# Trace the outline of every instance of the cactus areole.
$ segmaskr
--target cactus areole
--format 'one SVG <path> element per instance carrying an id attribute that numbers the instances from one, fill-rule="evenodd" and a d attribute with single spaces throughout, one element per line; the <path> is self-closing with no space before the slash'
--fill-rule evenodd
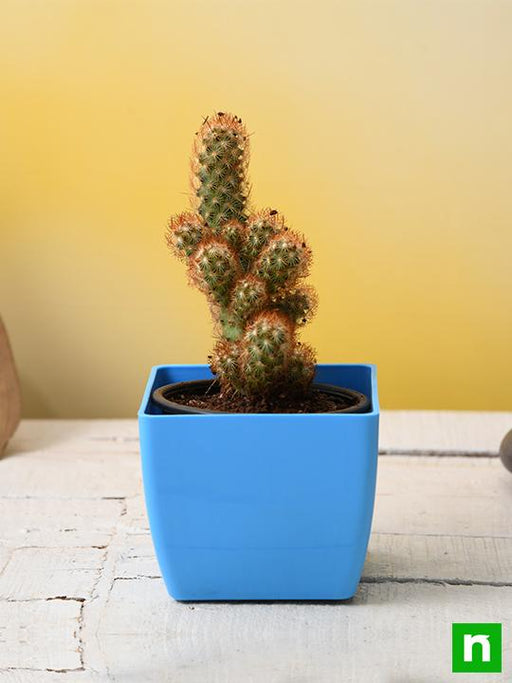
<path id="1" fill-rule="evenodd" d="M 241 119 L 234 115 L 220 112 L 205 119 L 195 136 L 190 173 L 192 210 L 170 218 L 166 235 L 167 244 L 174 255 L 186 264 L 190 283 L 206 294 L 214 325 L 215 345 L 209 359 L 216 381 L 191 392 L 187 387 L 166 387 L 153 397 L 165 411 L 172 412 L 177 403 L 186 405 L 184 412 L 328 412 L 363 411 L 368 403 L 358 395 L 329 393 L 312 384 L 315 371 L 315 351 L 298 339 L 298 329 L 313 317 L 317 303 L 316 292 L 304 282 L 310 271 L 312 253 L 304 237 L 289 228 L 284 217 L 275 209 L 252 210 L 249 204 L 249 184 L 247 174 L 249 155 L 249 136 Z"/>

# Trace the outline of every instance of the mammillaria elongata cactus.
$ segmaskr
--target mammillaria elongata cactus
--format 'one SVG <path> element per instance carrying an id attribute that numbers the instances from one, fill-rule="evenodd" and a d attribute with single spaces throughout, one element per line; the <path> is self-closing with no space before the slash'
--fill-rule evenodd
<path id="1" fill-rule="evenodd" d="M 196 134 L 191 166 L 191 178 L 193 211 L 170 218 L 166 241 L 176 256 L 187 263 L 190 281 L 206 294 L 215 325 L 215 334 L 218 339 L 211 357 L 211 369 L 217 376 L 224 394 L 240 394 L 256 403 L 263 398 L 277 394 L 300 397 L 305 395 L 314 375 L 315 361 L 314 350 L 297 340 L 297 329 L 312 317 L 317 302 L 314 289 L 301 283 L 309 272 L 311 252 L 303 237 L 289 229 L 283 217 L 275 210 L 251 211 L 248 204 L 249 188 L 247 173 L 249 150 L 248 134 L 242 120 L 236 116 L 219 112 L 205 120 Z"/>

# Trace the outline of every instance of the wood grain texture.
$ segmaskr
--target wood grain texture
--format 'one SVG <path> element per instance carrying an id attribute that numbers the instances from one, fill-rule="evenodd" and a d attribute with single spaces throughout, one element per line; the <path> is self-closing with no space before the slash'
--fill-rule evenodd
<path id="1" fill-rule="evenodd" d="M 450 680 L 450 629 L 452 621 L 502 621 L 508 631 L 512 610 L 512 588 L 491 588 L 484 586 L 452 586 L 421 583 L 400 584 L 391 582 L 361 585 L 356 596 L 350 603 L 326 604 L 283 603 L 279 604 L 181 604 L 167 599 L 161 579 L 140 579 L 114 582 L 100 632 L 106 666 L 115 680 L 160 681 L 184 681 L 188 683 L 246 681 L 279 683 L 285 681 L 331 682 L 335 681 L 396 682 L 441 681 Z M 512 652 L 509 640 L 505 646 L 505 662 Z M 127 621 L 126 614 L 136 614 L 137 625 Z"/>
<path id="2" fill-rule="evenodd" d="M 512 412 L 498 412 L 482 413 L 470 411 L 389 411 L 383 410 L 381 414 L 380 435 L 380 448 L 383 453 L 391 453 L 478 454 L 497 455 L 500 443 L 506 432 L 512 428 Z M 10 447 L 8 452 L 28 452 L 36 450 L 81 454 L 94 453 L 138 453 L 138 432 L 136 420 L 124 419 L 104 420 L 66 420 L 64 429 L 60 420 L 23 420 Z"/>
<path id="3" fill-rule="evenodd" d="M 72 600 L 36 600 L 34 601 L 0 601 L 0 669 L 30 669 L 59 671 L 64 670 L 74 670 L 82 668 L 80 635 L 82 602 Z"/>
<path id="4" fill-rule="evenodd" d="M 73 501 L 89 498 L 98 498 L 109 499 L 135 495 L 141 490 L 140 466 L 137 453 L 109 453 L 97 452 L 89 454 L 50 450 L 48 451 L 33 451 L 23 456 L 23 464 L 25 469 L 24 478 L 20 481 L 18 469 L 18 462 L 15 456 L 5 458 L 2 464 L 2 476 L 0 480 L 0 495 L 7 498 L 18 497 L 45 497 L 40 494 L 44 487 L 45 496 Z M 69 452 L 73 453 L 73 467 L 69 466 Z"/>
<path id="5" fill-rule="evenodd" d="M 438 440 L 440 452 L 418 447 L 402 454 L 402 443 L 415 444 L 413 437 L 427 429 L 424 414 L 411 413 L 396 421 L 396 440 L 391 427 L 388 436 L 391 454 L 380 456 L 373 533 L 359 591 L 352 601 L 344 603 L 180 604 L 167 597 L 154 554 L 142 496 L 135 421 L 30 421 L 22 424 L 0 465 L 0 683 L 74 681 L 241 683 L 247 681 L 271 683 L 340 681 L 398 683 L 425 683 L 450 679 L 450 625 L 452 621 L 501 621 L 510 633 L 512 610 L 512 478 L 495 457 L 475 457 L 501 427 L 494 415 L 479 415 L 478 423 L 488 437 L 478 436 L 478 448 L 463 456 L 467 414 L 436 417 L 451 435 Z M 506 641 L 504 659 L 512 674 L 511 640 Z M 495 675 L 478 680 L 507 680 Z M 401 431 L 406 423 L 409 437 Z"/>
<path id="6" fill-rule="evenodd" d="M 0 599 L 15 600 L 51 599 L 60 598 L 83 600 L 92 596 L 92 590 L 99 577 L 105 552 L 101 549 L 80 547 L 38 548 L 15 548 L 0 577 Z"/>
<path id="7" fill-rule="evenodd" d="M 4 323 L 0 316 L 0 458 L 8 441 L 14 433 L 19 423 L 21 414 L 21 392 L 12 352 Z"/>
<path id="8" fill-rule="evenodd" d="M 371 539 L 363 574 L 364 581 L 415 581 L 438 582 L 456 584 L 483 584 L 512 586 L 512 538 L 416 535 L 410 534 L 385 534 L 373 533 Z"/>
<path id="9" fill-rule="evenodd" d="M 391 580 L 423 580 L 431 582 L 462 583 L 482 583 L 512 585 L 512 538 L 501 538 L 422 535 L 391 533 L 372 533 L 363 574 L 364 581 Z M 159 578 L 161 574 L 155 557 L 150 533 L 127 533 L 125 545 L 116 561 L 115 579 Z"/>
<path id="10" fill-rule="evenodd" d="M 512 536 L 512 527 L 510 515 L 512 507 L 512 478 L 496 458 L 433 457 L 407 456 L 398 458 L 393 456 L 380 456 L 377 492 L 373 531 L 378 532 L 418 534 L 441 534 L 471 536 Z"/>
<path id="11" fill-rule="evenodd" d="M 501 412 L 483 413 L 471 411 L 383 411 L 381 416 L 380 445 L 381 452 L 402 453 L 445 454 L 482 455 L 497 455 L 500 443 L 507 431 L 512 429 L 512 412 Z"/>
<path id="12" fill-rule="evenodd" d="M 92 671 L 80 670 L 62 670 L 56 671 L 36 669 L 0 669 L 0 683 L 103 683 L 109 680 L 105 674 L 100 674 Z"/>

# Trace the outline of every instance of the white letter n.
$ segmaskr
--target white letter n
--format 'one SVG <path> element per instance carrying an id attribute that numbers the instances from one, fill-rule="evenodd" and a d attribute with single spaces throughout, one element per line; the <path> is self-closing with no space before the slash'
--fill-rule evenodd
<path id="1" fill-rule="evenodd" d="M 482 649 L 482 655 L 481 662 L 490 662 L 491 658 L 489 635 L 476 635 L 464 634 L 464 662 L 473 662 L 473 646 L 477 643 L 481 645 Z"/>

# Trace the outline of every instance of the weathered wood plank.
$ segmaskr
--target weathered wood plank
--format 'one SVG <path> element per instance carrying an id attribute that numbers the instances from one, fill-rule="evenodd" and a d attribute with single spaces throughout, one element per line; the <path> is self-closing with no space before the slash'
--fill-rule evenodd
<path id="1" fill-rule="evenodd" d="M 380 534 L 376 533 L 371 536 L 368 553 L 363 573 L 363 580 L 416 580 L 439 581 L 457 583 L 473 583 L 506 584 L 512 586 L 512 538 L 499 538 Z"/>
<path id="2" fill-rule="evenodd" d="M 25 602 L 16 602 L 0 601 L 0 669 L 10 668 L 51 670 L 55 671 L 80 669 L 82 667 L 81 656 L 80 627 L 82 602 L 70 600 L 37 600 Z"/>
<path id="3" fill-rule="evenodd" d="M 0 576 L 0 599 L 17 600 L 45 599 L 60 597 L 83 599 L 91 597 L 94 584 L 98 580 L 105 554 L 104 550 L 93 548 L 62 548 L 18 548 L 13 551 L 7 564 Z"/>
<path id="4" fill-rule="evenodd" d="M 450 458 L 426 458 L 419 456 L 379 456 L 376 505 L 373 528 L 375 532 L 387 533 L 479 536 L 500 537 L 512 537 L 512 525 L 510 521 L 510 511 L 512 507 L 512 478 L 497 459 L 456 457 Z M 143 498 L 140 494 L 128 500 L 125 521 L 140 531 L 148 528 Z"/>
<path id="5" fill-rule="evenodd" d="M 512 505 L 512 479 L 497 459 L 456 457 L 452 458 L 424 458 L 416 456 L 380 456 L 376 505 L 373 528 L 374 532 L 391 533 L 507 537 L 512 537 L 512 525 L 510 521 L 510 512 Z"/>
<path id="6" fill-rule="evenodd" d="M 107 546 L 114 532 L 114 526 L 111 531 L 103 530 L 69 529 L 53 529 L 49 530 L 41 529 L 23 529 L 16 531 L 9 535 L 8 540 L 3 542 L 12 547 L 20 547 L 55 548 L 59 547 L 70 548 L 97 548 L 102 549 Z M 2 551 L 0 548 L 0 572 L 1 570 L 1 563 Z"/>
<path id="7" fill-rule="evenodd" d="M 386 534 L 372 533 L 363 574 L 363 580 L 413 580 L 442 581 L 456 583 L 467 583 L 512 584 L 512 538 L 498 538 Z M 115 565 L 115 578 L 130 579 L 161 576 L 149 533 L 127 533 L 125 546 L 120 553 Z"/>
<path id="8" fill-rule="evenodd" d="M 125 536 L 125 545 L 116 560 L 114 577 L 119 578 L 152 577 L 159 577 L 161 574 L 155 555 L 153 545 L 149 531 L 129 532 Z"/>
<path id="9" fill-rule="evenodd" d="M 0 683 L 104 683 L 109 680 L 105 672 L 101 674 L 96 672 L 75 670 L 67 671 L 58 670 L 58 672 L 36 669 L 17 669 L 5 670 L 0 670 Z"/>
<path id="10" fill-rule="evenodd" d="M 0 543 L 0 575 L 7 564 L 9 559 L 12 552 L 12 548 L 7 545 L 5 541 L 1 540 Z"/>
<path id="11" fill-rule="evenodd" d="M 512 507 L 512 480 L 496 459 L 437 458 L 380 456 L 376 506 L 373 528 L 375 538 L 385 537 L 379 541 L 379 547 L 398 554 L 398 565 L 390 558 L 385 559 L 391 569 L 402 567 L 401 577 L 421 577 L 430 568 L 429 578 L 492 581 L 506 581 L 507 571 L 512 582 L 510 543 L 512 538 L 510 515 Z M 116 569 L 116 577 L 157 576 L 142 495 L 128 500 L 127 514 L 122 521 L 129 529 L 126 539 L 126 548 L 119 559 Z M 405 565 L 402 556 L 411 558 Z M 394 551 L 390 544 L 397 546 Z M 414 557 L 418 551 L 420 558 Z"/>
<path id="12" fill-rule="evenodd" d="M 102 540 L 113 531 L 120 516 L 124 509 L 124 502 L 120 500 L 91 500 L 87 499 L 77 500 L 63 500 L 43 497 L 44 490 L 41 486 L 41 497 L 33 498 L 0 498 L 0 537 L 16 546 L 39 545 L 36 541 L 38 535 L 45 536 L 50 540 L 46 545 L 57 544 L 57 540 L 66 538 L 73 543 L 73 539 L 83 534 L 83 538 L 93 541 L 90 545 L 102 545 L 96 541 Z M 23 467 L 19 467 L 18 476 L 23 478 Z M 85 541 L 77 545 L 86 545 Z"/>
<path id="13" fill-rule="evenodd" d="M 449 626 L 452 621 L 502 621 L 507 628 L 512 612 L 512 588 L 500 586 L 512 583 L 511 477 L 494 458 L 453 457 L 459 452 L 485 453 L 504 421 L 493 416 L 475 440 L 463 422 L 460 431 L 454 414 L 421 415 L 419 422 L 400 417 L 389 428 L 398 456 L 380 457 L 374 528 L 360 592 L 351 604 L 331 605 L 301 604 L 179 604 L 170 599 L 163 588 L 149 533 L 142 492 L 135 420 L 75 421 L 71 424 L 40 421 L 21 429 L 12 443 L 25 446 L 30 453 L 11 452 L 0 464 L 0 597 L 0 655 L 1 683 L 7 680 L 75 681 L 118 680 L 189 682 L 296 681 L 313 683 L 336 680 L 400 683 L 408 681 L 446 680 L 449 666 Z M 431 454 L 433 449 L 414 446 L 418 437 L 450 458 L 402 454 L 409 448 Z M 446 432 L 443 438 L 426 439 L 435 425 Z M 53 605 L 72 605 L 59 615 Z M 66 595 L 78 600 L 54 599 Z"/>
<path id="14" fill-rule="evenodd" d="M 42 451 L 54 453 L 96 454 L 101 453 L 138 453 L 138 428 L 136 419 L 105 419 L 91 420 L 85 419 L 65 420 L 23 419 L 7 450 L 7 454 L 29 453 Z"/>
<path id="15" fill-rule="evenodd" d="M 381 411 L 380 448 L 383 452 L 395 452 L 412 453 L 416 451 L 428 454 L 436 452 L 462 454 L 497 454 L 501 440 L 512 427 L 512 412 L 437 411 Z"/>
<path id="16" fill-rule="evenodd" d="M 451 678 L 451 653 L 450 630 L 452 621 L 473 622 L 501 621 L 506 633 L 510 627 L 512 611 L 512 588 L 385 583 L 365 584 L 351 603 L 331 604 L 278 603 L 270 604 L 177 603 L 168 599 L 160 579 L 116 580 L 98 634 L 110 673 L 117 680 L 198 682 L 208 681 L 214 683 L 305 681 L 330 683 L 337 681 L 393 682 L 402 681 L 442 681 Z M 512 642 L 507 638 L 504 643 L 504 661 L 512 654 Z M 481 680 L 496 680 L 496 676 L 485 677 Z"/>
<path id="17" fill-rule="evenodd" d="M 138 495 L 126 500 L 126 512 L 123 523 L 133 531 L 149 531 L 149 523 L 147 517 L 144 497 L 141 491 Z"/>
<path id="18" fill-rule="evenodd" d="M 399 528 L 379 528 L 380 531 L 398 531 L 408 533 L 433 533 L 491 535 L 511 535 L 508 512 L 510 501 L 510 476 L 496 459 L 440 458 L 423 458 L 419 456 L 381 456 L 378 481 L 378 514 L 382 515 L 381 508 L 386 510 L 384 517 L 399 524 Z M 105 498 L 105 494 L 125 492 L 132 497 L 133 507 L 139 506 L 140 522 L 145 524 L 140 494 L 142 487 L 137 455 L 87 456 L 87 462 L 76 463 L 73 457 L 58 456 L 62 462 L 51 461 L 46 472 L 44 456 L 26 463 L 17 458 L 4 460 L 0 490 L 7 497 L 34 497 L 39 499 L 66 497 L 62 511 L 64 515 L 68 503 L 76 508 L 89 497 Z M 77 470 L 86 481 L 74 499 L 69 498 L 71 482 L 78 476 Z M 24 483 L 26 466 L 30 468 L 30 474 Z M 59 477 L 47 475 L 53 470 L 59 473 Z M 398 515 L 394 513 L 397 506 L 401 507 Z M 94 472 L 95 476 L 88 477 L 87 472 Z M 26 503 L 19 502 L 22 511 Z M 63 528 L 75 528 L 71 524 Z M 0 505 L 6 504 L 0 498 Z"/>
<path id="19" fill-rule="evenodd" d="M 140 465 L 138 456 L 133 453 L 77 453 L 73 451 L 61 452 L 35 451 L 16 456 L 5 457 L 2 462 L 2 475 L 0 479 L 0 497 L 48 497 L 75 500 L 90 498 L 114 498 L 132 496 L 139 492 L 141 487 Z"/>
<path id="20" fill-rule="evenodd" d="M 381 417 L 380 446 L 383 451 L 412 453 L 418 451 L 424 453 L 440 452 L 445 453 L 496 454 L 501 440 L 507 431 L 512 428 L 512 412 L 436 411 L 390 411 L 384 410 Z M 138 431 L 136 419 L 111 419 L 101 420 L 23 420 L 7 450 L 8 454 L 38 451 L 84 454 L 95 453 L 138 453 Z"/>

